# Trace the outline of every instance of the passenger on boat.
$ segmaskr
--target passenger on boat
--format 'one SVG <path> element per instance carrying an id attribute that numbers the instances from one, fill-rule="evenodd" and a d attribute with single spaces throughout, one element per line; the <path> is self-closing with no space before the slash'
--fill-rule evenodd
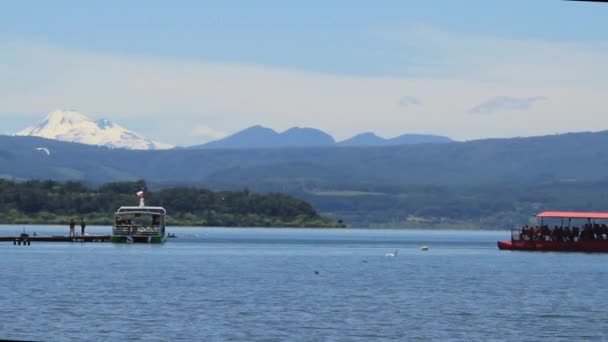
<path id="1" fill-rule="evenodd" d="M 595 239 L 603 239 L 602 233 L 599 224 L 594 224 L 593 227 L 593 231 Z"/>
<path id="2" fill-rule="evenodd" d="M 590 224 L 585 224 L 582 231 L 581 232 L 580 236 L 580 240 L 594 240 L 594 235 Z"/>
<path id="3" fill-rule="evenodd" d="M 540 240 L 541 238 L 541 228 L 540 226 L 536 226 L 534 230 L 534 239 L 536 240 Z"/>
<path id="4" fill-rule="evenodd" d="M 546 226 L 541 226 L 540 231 L 541 229 L 540 240 L 545 241 L 550 239 L 551 235 L 551 231 L 548 226 L 544 225 Z"/>
<path id="5" fill-rule="evenodd" d="M 576 226 L 572 228 L 572 241 L 578 241 L 580 237 L 579 238 L 580 231 L 579 227 L 576 227 Z"/>
<path id="6" fill-rule="evenodd" d="M 565 227 L 563 230 L 565 239 L 563 240 L 571 242 L 574 241 L 572 232 L 569 227 Z"/>
<path id="7" fill-rule="evenodd" d="M 559 232 L 557 224 L 553 229 L 551 233 L 551 240 L 554 241 L 558 241 L 559 239 Z"/>
<path id="8" fill-rule="evenodd" d="M 554 230 L 554 241 L 564 241 L 565 234 L 564 233 L 563 229 L 560 227 L 556 226 Z"/>
<path id="9" fill-rule="evenodd" d="M 561 240 L 559 241 L 568 241 L 569 239 L 569 234 L 566 233 L 565 228 L 560 226 L 559 228 Z"/>
<path id="10" fill-rule="evenodd" d="M 520 232 L 519 237 L 520 240 L 526 240 L 528 236 L 528 226 L 526 225 L 525 225 L 521 228 Z"/>
<path id="11" fill-rule="evenodd" d="M 534 240 L 535 234 L 535 229 L 537 228 L 530 227 L 528 231 L 528 236 L 530 241 Z"/>
<path id="12" fill-rule="evenodd" d="M 600 229 L 601 233 L 602 234 L 604 239 L 608 239 L 608 226 L 606 224 L 602 224 Z"/>

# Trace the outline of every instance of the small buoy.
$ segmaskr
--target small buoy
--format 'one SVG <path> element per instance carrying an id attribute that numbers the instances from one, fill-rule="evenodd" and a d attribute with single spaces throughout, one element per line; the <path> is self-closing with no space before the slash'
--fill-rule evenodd
<path id="1" fill-rule="evenodd" d="M 319 273 L 319 271 L 315 270 L 314 272 L 317 276 Z"/>
<path id="2" fill-rule="evenodd" d="M 425 245 L 423 246 L 421 246 L 420 249 L 422 251 L 428 251 L 429 249 L 429 247 Z"/>

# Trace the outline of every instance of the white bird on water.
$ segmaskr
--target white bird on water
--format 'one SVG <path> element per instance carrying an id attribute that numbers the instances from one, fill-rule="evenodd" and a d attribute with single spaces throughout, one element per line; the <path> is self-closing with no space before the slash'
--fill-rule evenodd
<path id="1" fill-rule="evenodd" d="M 386 257 L 396 257 L 398 254 L 398 250 L 397 248 L 394 252 L 388 253 L 385 254 Z"/>
<path id="2" fill-rule="evenodd" d="M 43 147 L 39 147 L 35 149 L 38 151 L 42 151 L 46 153 L 48 155 L 50 155 L 50 152 L 48 148 Z"/>

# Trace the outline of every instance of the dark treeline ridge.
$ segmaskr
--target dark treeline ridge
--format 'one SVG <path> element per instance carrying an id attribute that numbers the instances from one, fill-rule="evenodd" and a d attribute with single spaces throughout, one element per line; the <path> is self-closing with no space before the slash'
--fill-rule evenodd
<path id="1" fill-rule="evenodd" d="M 363 227 L 473 229 L 507 229 L 535 223 L 534 214 L 543 211 L 591 211 L 608 212 L 608 180 L 593 182 L 556 182 L 532 185 L 507 185 L 503 184 L 468 186 L 421 185 L 394 187 L 347 185 L 330 189 L 302 189 L 296 196 L 310 202 L 324 215 L 329 217 L 336 216 L 351 224 Z"/>
<path id="2" fill-rule="evenodd" d="M 321 217 L 311 205 L 304 201 L 291 196 L 277 193 L 261 194 L 250 193 L 247 189 L 239 191 L 220 191 L 216 192 L 204 189 L 181 187 L 163 189 L 156 191 L 146 191 L 146 205 L 163 206 L 168 211 L 168 225 L 207 226 L 277 227 L 344 227 L 342 223 Z M 80 182 L 71 181 L 65 182 L 32 180 L 24 182 L 16 182 L 0 179 L 0 223 L 9 224 L 66 224 L 72 218 L 85 217 L 90 224 L 99 224 L 108 225 L 112 223 L 113 213 L 121 206 L 138 204 L 136 192 L 146 187 L 145 181 L 107 183 L 95 189 L 90 188 Z"/>

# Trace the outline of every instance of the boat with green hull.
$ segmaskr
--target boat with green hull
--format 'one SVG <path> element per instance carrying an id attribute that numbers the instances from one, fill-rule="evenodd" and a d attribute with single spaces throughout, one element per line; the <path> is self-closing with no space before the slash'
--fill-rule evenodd
<path id="1" fill-rule="evenodd" d="M 165 232 L 166 224 L 166 210 L 162 207 L 145 206 L 142 192 L 137 194 L 141 197 L 139 206 L 122 206 L 115 212 L 111 237 L 110 241 L 114 243 L 164 243 L 166 240 Z"/>

